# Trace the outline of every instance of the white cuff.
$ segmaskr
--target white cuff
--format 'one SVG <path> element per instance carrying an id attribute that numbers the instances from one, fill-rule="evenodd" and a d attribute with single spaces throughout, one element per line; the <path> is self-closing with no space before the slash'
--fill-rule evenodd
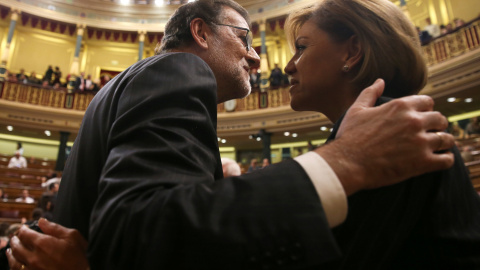
<path id="1" fill-rule="evenodd" d="M 347 198 L 344 189 L 335 173 L 328 164 L 321 156 L 314 152 L 309 152 L 295 158 L 295 159 L 304 169 L 312 182 L 320 199 L 330 228 L 340 225 L 346 218 L 348 210 Z"/>

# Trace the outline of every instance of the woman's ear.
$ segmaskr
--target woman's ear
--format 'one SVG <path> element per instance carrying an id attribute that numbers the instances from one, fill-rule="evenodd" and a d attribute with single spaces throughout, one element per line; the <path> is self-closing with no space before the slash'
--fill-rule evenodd
<path id="1" fill-rule="evenodd" d="M 345 65 L 346 65 L 351 69 L 355 67 L 359 64 L 363 57 L 363 50 L 357 36 L 353 35 L 346 41 L 347 55 L 345 61 Z"/>
<path id="2" fill-rule="evenodd" d="M 199 18 L 196 18 L 191 21 L 190 25 L 190 29 L 194 42 L 199 46 L 204 49 L 208 49 L 207 37 L 210 32 L 210 27 L 206 24 L 204 20 Z"/>

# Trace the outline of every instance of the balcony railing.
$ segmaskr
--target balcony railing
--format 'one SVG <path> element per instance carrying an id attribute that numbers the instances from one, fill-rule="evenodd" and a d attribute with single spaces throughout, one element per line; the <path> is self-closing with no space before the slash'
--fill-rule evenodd
<path id="1" fill-rule="evenodd" d="M 426 59 L 428 67 L 429 66 L 436 64 L 455 57 L 480 47 L 480 20 L 476 20 L 453 32 L 438 38 L 426 45 L 422 46 Z"/>
<path id="2" fill-rule="evenodd" d="M 69 93 L 65 90 L 58 90 L 42 88 L 35 85 L 24 84 L 11 82 L 6 82 L 0 82 L 0 99 L 17 102 L 50 107 L 85 111 L 95 94 L 94 93 L 84 92 Z"/>
<path id="3" fill-rule="evenodd" d="M 0 99 L 24 103 L 51 107 L 84 111 L 88 106 L 95 94 L 87 92 L 81 92 L 69 93 L 65 90 L 61 90 L 45 89 L 38 86 L 32 85 L 9 82 L 0 82 Z M 435 39 L 422 47 L 423 49 L 428 66 L 434 65 L 476 49 L 480 48 L 480 20 L 477 19 L 458 29 L 453 32 Z M 236 100 L 235 112 L 287 106 L 290 104 L 289 87 L 281 87 L 277 89 L 270 89 L 265 92 L 254 92 L 246 98 Z M 226 112 L 224 104 L 219 104 L 217 108 L 218 112 Z"/>

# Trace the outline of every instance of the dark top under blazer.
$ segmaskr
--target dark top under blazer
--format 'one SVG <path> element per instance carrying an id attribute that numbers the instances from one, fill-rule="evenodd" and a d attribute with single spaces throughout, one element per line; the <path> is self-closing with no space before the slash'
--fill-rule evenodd
<path id="1" fill-rule="evenodd" d="M 115 77 L 95 96 L 88 108 L 65 169 L 55 211 L 55 219 L 62 225 L 78 229 L 89 241 L 89 259 L 92 270 L 103 269 L 301 269 L 318 264 L 339 256 L 338 249 L 328 226 L 320 201 L 310 180 L 299 164 L 294 161 L 283 162 L 251 174 L 221 180 L 222 172 L 216 133 L 216 80 L 208 65 L 198 57 L 188 53 L 169 53 L 142 60 Z"/>
<path id="2" fill-rule="evenodd" d="M 455 156 L 455 162 L 452 168 L 422 175 L 395 185 L 378 189 L 361 191 L 348 198 L 349 211 L 346 221 L 341 225 L 333 229 L 335 237 L 344 254 L 343 258 L 323 267 L 322 269 L 428 269 L 480 269 L 480 199 L 472 185 L 462 159 L 456 148 L 451 149 Z M 333 141 L 342 119 L 336 123 L 329 140 Z M 383 97 L 377 101 L 377 105 L 384 103 L 391 99 Z"/>

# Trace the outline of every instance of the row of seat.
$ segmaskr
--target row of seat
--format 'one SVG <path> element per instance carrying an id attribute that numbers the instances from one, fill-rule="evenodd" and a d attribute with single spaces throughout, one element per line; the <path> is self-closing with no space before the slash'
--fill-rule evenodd
<path id="1" fill-rule="evenodd" d="M 54 170 L 56 162 L 55 160 L 43 159 L 32 157 L 25 157 L 27 161 L 27 166 L 28 168 L 37 169 Z M 0 165 L 7 166 L 10 160 L 10 159 L 13 155 L 0 154 Z"/>

